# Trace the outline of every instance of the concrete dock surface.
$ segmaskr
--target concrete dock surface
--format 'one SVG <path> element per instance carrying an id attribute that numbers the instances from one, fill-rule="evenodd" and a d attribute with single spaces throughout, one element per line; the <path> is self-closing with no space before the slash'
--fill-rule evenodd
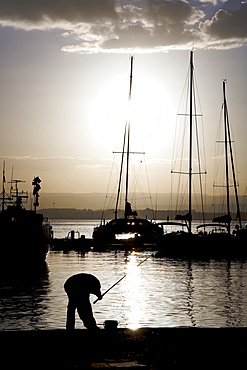
<path id="1" fill-rule="evenodd" d="M 0 343 L 1 369 L 46 369 L 57 370 L 114 368 L 119 369 L 135 368 L 140 369 L 178 369 L 186 367 L 198 369 L 203 367 L 208 368 L 236 368 L 247 364 L 247 345 L 246 340 L 247 328 L 210 328 L 177 327 L 173 328 L 142 328 L 135 330 L 118 328 L 114 330 L 101 329 L 97 331 L 92 331 L 81 329 L 77 329 L 71 332 L 63 330 L 0 331 Z"/>

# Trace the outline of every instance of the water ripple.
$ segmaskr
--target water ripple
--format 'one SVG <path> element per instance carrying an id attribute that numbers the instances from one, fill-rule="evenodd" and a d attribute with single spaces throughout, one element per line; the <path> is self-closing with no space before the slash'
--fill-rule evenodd
<path id="1" fill-rule="evenodd" d="M 79 272 L 86 272 L 96 275 L 101 282 L 103 292 L 125 274 L 125 278 L 106 295 L 103 300 L 93 306 L 94 314 L 99 325 L 110 319 L 119 321 L 119 327 L 125 327 L 136 328 L 141 326 L 156 327 L 189 326 L 206 327 L 247 326 L 247 270 L 246 261 L 194 261 L 150 258 L 138 267 L 137 265 L 151 253 L 149 252 L 136 253 L 116 252 L 102 252 L 104 253 L 88 252 L 83 256 L 73 252 L 66 254 L 59 252 L 50 252 L 47 259 L 47 263 L 42 270 L 32 274 L 1 276 L 0 287 L 0 330 L 41 329 L 65 328 L 67 297 L 63 289 L 63 284 L 68 277 Z M 82 324 L 77 316 L 76 327 L 81 328 Z M 92 295 L 92 301 L 96 298 Z"/>

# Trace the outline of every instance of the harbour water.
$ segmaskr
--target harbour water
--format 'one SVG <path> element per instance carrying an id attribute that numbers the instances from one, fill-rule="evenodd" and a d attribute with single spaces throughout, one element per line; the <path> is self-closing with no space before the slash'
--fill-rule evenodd
<path id="1" fill-rule="evenodd" d="M 134 328 L 143 327 L 172 327 L 176 326 L 217 327 L 240 327 L 247 326 L 247 265 L 246 260 L 179 260 L 164 258 L 155 258 L 149 250 L 140 252 L 111 251 L 107 252 L 88 252 L 81 254 L 72 251 L 68 253 L 50 251 L 47 257 L 46 264 L 39 269 L 19 269 L 17 273 L 10 268 L 0 275 L 0 330 L 24 330 L 57 329 L 65 328 L 67 297 L 63 289 L 63 284 L 69 276 L 81 272 L 91 273 L 98 277 L 102 286 L 102 293 L 106 290 L 126 273 L 126 277 L 105 296 L 102 301 L 92 304 L 95 317 L 99 326 L 103 325 L 105 320 L 117 320 L 120 327 Z M 91 236 L 93 228 L 99 222 L 80 220 L 51 220 L 55 236 L 59 238 L 64 237 L 72 230 L 78 231 L 87 237 Z M 76 323 L 76 328 L 83 328 L 82 324 L 77 316 Z M 142 265 L 136 266 L 149 255 L 150 257 Z M 92 301 L 97 297 L 91 296 Z"/>

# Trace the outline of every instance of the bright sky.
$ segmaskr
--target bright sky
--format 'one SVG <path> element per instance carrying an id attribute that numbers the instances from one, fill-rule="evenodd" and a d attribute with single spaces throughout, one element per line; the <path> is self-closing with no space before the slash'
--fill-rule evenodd
<path id="1" fill-rule="evenodd" d="M 52 0 L 0 0 L 0 162 L 6 161 L 6 173 L 9 182 L 12 164 L 14 168 L 14 177 L 31 183 L 33 176 L 41 176 L 43 192 L 106 192 L 111 170 L 114 150 L 121 150 L 125 122 L 129 82 L 130 55 L 134 55 L 133 94 L 134 107 L 131 150 L 144 150 L 151 191 L 170 192 L 170 175 L 176 117 L 189 64 L 189 51 L 193 48 L 196 78 L 203 115 L 207 164 L 208 193 L 212 192 L 214 169 L 215 143 L 222 102 L 222 80 L 227 78 L 227 96 L 230 119 L 235 141 L 241 195 L 245 192 L 247 181 L 247 133 L 246 128 L 247 106 L 247 2 L 235 0 L 190 0 L 186 1 L 142 0 Z"/>

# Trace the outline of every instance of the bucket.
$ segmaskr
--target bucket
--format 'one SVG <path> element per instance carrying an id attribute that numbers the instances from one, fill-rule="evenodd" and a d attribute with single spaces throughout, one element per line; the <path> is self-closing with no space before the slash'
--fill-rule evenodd
<path id="1" fill-rule="evenodd" d="M 107 320 L 104 322 L 104 326 L 106 330 L 110 330 L 112 331 L 117 330 L 118 322 L 119 321 L 113 320 Z"/>

